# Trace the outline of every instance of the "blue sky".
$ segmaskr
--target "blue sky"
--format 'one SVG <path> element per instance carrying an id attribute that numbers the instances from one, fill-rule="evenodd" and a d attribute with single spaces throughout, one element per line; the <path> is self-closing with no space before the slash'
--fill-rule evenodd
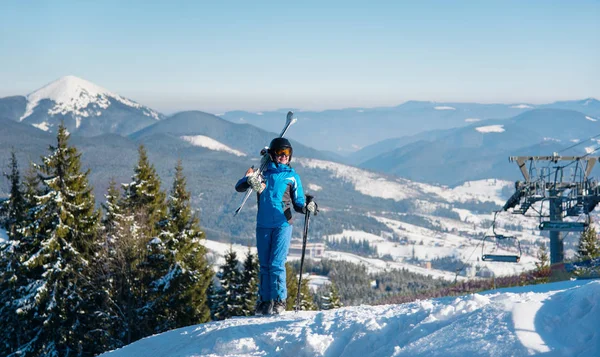
<path id="1" fill-rule="evenodd" d="M 528 102 L 536 104 L 568 99 L 600 98 L 600 1 L 295 1 L 260 2 L 254 1 L 20 1 L 0 3 L 0 97 L 26 94 L 64 75 L 75 75 L 163 112 L 168 113 L 186 109 L 197 109 L 215 113 L 234 109 L 257 110 L 292 108 L 320 110 L 347 107 L 393 106 L 408 100 L 419 100 L 500 103 Z"/>

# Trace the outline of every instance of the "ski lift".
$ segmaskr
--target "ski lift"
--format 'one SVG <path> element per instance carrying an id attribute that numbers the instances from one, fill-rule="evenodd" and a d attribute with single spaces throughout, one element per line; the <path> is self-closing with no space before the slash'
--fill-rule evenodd
<path id="1" fill-rule="evenodd" d="M 482 247 L 482 261 L 498 262 L 502 262 L 519 263 L 522 253 L 519 240 L 513 236 L 507 236 L 493 233 L 493 235 L 486 235 L 483 240 Z M 514 240 L 518 249 L 518 255 L 510 254 L 492 254 L 492 252 L 485 252 L 485 244 L 486 240 L 489 241 L 495 240 L 497 245 L 501 241 Z"/>
<path id="2" fill-rule="evenodd" d="M 482 261 L 498 262 L 502 262 L 519 263 L 522 253 L 522 252 L 519 240 L 514 236 L 510 236 L 498 234 L 495 231 L 495 227 L 496 217 L 499 211 L 495 211 L 494 218 L 492 225 L 492 230 L 493 234 L 484 236 L 482 243 Z M 518 249 L 518 255 L 510 254 L 493 254 L 494 251 L 486 252 L 485 243 L 486 241 L 490 242 L 495 241 L 497 247 L 501 241 L 511 241 L 509 240 L 515 241 Z"/>

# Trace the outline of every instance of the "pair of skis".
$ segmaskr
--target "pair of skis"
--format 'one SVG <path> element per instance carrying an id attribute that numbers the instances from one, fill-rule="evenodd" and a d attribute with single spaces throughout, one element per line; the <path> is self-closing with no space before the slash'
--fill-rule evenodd
<path id="1" fill-rule="evenodd" d="M 266 170 L 268 164 L 271 159 L 269 153 L 269 148 L 264 148 L 266 149 L 261 150 L 261 165 L 258 171 L 254 173 L 257 175 L 262 175 L 263 171 Z M 278 138 L 282 138 L 286 133 L 290 126 L 296 122 L 298 119 L 293 117 L 293 111 L 288 111 L 286 118 L 286 122 L 283 129 L 280 134 Z M 234 215 L 235 217 L 239 213 L 254 190 L 250 187 L 246 192 L 245 196 L 242 201 L 239 207 L 235 210 Z"/>

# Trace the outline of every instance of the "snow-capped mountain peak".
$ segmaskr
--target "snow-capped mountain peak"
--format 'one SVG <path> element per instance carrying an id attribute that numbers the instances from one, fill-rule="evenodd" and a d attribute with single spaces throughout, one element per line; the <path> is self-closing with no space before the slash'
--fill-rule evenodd
<path id="1" fill-rule="evenodd" d="M 56 126 L 56 121 L 65 119 L 65 125 L 73 127 L 69 129 L 78 130 L 83 123 L 89 118 L 100 118 L 111 105 L 120 104 L 121 110 L 136 111 L 139 116 L 145 117 L 151 121 L 161 120 L 161 114 L 153 110 L 84 79 L 71 75 L 60 78 L 27 95 L 27 103 L 24 114 L 18 120 L 25 121 L 44 130 L 49 130 Z M 88 125 L 94 127 L 91 134 L 96 135 L 103 132 L 113 132 L 120 127 L 127 126 L 120 122 L 116 123 L 103 117 L 102 123 L 96 123 Z M 138 126 L 129 124 L 129 126 L 137 127 Z M 143 126 L 150 124 L 146 122 Z M 84 132 L 89 131 L 87 128 Z"/>
<path id="2" fill-rule="evenodd" d="M 131 107 L 140 109 L 144 106 L 122 97 L 93 83 L 75 76 L 70 75 L 62 77 L 31 93 L 27 97 L 28 102 L 25 114 L 20 119 L 21 121 L 33 113 L 33 109 L 38 105 L 41 100 L 46 99 L 54 101 L 57 104 L 47 112 L 51 115 L 58 114 L 66 114 L 70 112 L 77 116 L 88 117 L 93 108 L 89 108 L 90 104 L 106 110 L 111 103 L 111 98 Z M 158 113 L 148 108 L 144 108 L 144 114 L 159 121 Z"/>

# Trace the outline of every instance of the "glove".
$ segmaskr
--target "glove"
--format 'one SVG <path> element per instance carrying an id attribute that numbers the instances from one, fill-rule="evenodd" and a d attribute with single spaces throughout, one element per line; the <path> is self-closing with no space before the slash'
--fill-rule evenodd
<path id="1" fill-rule="evenodd" d="M 253 190 L 257 192 L 257 193 L 261 193 L 264 189 L 264 186 L 262 182 L 262 177 L 261 179 L 260 175 L 254 174 L 252 174 L 247 177 L 247 182 Z"/>
<path id="2" fill-rule="evenodd" d="M 318 206 L 315 201 L 310 201 L 306 206 L 306 211 L 307 211 L 315 215 L 317 214 L 318 210 Z"/>

